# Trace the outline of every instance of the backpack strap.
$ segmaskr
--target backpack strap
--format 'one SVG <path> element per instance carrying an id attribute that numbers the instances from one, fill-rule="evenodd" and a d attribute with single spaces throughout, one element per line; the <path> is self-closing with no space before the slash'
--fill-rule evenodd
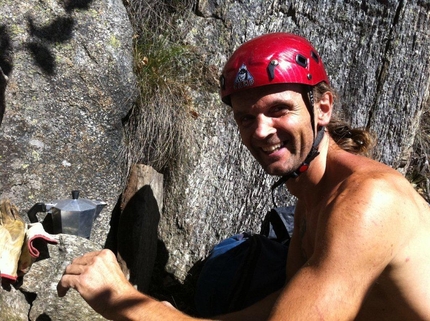
<path id="1" fill-rule="evenodd" d="M 289 241 L 292 235 L 294 227 L 294 216 L 295 206 L 288 206 L 286 207 L 280 207 L 272 208 L 266 215 L 264 219 L 262 224 L 261 233 L 270 239 L 273 239 L 281 243 Z"/>
<path id="2" fill-rule="evenodd" d="M 286 227 L 284 224 L 284 222 L 275 210 L 272 210 L 271 213 L 270 218 L 270 222 L 278 240 L 284 241 L 290 238 L 290 236 Z"/>

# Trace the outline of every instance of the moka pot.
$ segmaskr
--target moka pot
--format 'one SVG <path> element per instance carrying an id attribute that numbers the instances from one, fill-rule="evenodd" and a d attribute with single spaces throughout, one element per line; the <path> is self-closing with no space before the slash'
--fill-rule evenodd
<path id="1" fill-rule="evenodd" d="M 106 202 L 97 201 L 93 201 L 86 199 L 79 198 L 79 191 L 73 189 L 72 194 L 72 199 L 59 200 L 52 203 L 37 203 L 27 212 L 30 222 L 34 223 L 39 221 L 36 214 L 40 212 L 47 212 L 42 224 L 47 232 L 53 234 L 57 234 L 61 233 L 74 235 L 83 237 L 88 239 L 90 236 L 93 224 L 95 220 L 106 205 Z"/>

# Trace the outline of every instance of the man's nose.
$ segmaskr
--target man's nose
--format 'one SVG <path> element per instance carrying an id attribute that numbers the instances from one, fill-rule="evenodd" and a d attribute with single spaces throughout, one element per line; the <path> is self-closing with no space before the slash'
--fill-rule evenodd
<path id="1" fill-rule="evenodd" d="M 273 119 L 264 115 L 259 115 L 257 118 L 256 127 L 253 136 L 257 139 L 264 139 L 273 134 L 277 131 L 276 130 L 273 126 Z"/>

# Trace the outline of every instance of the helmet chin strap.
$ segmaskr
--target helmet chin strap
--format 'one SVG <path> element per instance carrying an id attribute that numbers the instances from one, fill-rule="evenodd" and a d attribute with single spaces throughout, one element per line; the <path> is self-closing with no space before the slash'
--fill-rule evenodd
<path id="1" fill-rule="evenodd" d="M 275 207 L 277 207 L 274 196 L 274 190 L 285 183 L 288 179 L 292 178 L 296 178 L 302 173 L 306 171 L 309 167 L 312 160 L 320 154 L 318 147 L 321 141 L 324 136 L 325 128 L 323 125 L 318 131 L 313 143 L 312 147 L 306 158 L 298 168 L 294 171 L 282 176 L 282 177 L 271 186 L 272 200 Z M 313 90 L 310 85 L 307 92 L 308 98 L 308 106 L 311 117 L 312 128 L 315 134 L 314 125 L 314 116 L 313 107 L 314 105 Z"/>
<path id="2" fill-rule="evenodd" d="M 296 178 L 302 173 L 306 171 L 309 167 L 311 161 L 320 154 L 318 147 L 324 135 L 325 127 L 323 126 L 318 132 L 311 149 L 308 155 L 302 164 L 294 171 L 287 174 L 283 176 L 277 181 L 273 184 L 271 188 L 272 196 L 272 200 L 276 208 L 277 206 L 274 197 L 274 190 L 278 187 L 284 184 L 288 179 L 292 178 Z"/>

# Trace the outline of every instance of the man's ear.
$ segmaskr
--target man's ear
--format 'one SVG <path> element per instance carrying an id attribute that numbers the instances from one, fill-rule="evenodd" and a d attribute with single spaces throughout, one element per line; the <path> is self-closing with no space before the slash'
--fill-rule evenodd
<path id="1" fill-rule="evenodd" d="M 333 107 L 333 95 L 330 91 L 326 91 L 325 93 L 321 95 L 321 99 L 316 103 L 315 108 L 316 108 L 315 113 L 318 126 L 326 126 L 329 122 L 331 118 Z"/>

